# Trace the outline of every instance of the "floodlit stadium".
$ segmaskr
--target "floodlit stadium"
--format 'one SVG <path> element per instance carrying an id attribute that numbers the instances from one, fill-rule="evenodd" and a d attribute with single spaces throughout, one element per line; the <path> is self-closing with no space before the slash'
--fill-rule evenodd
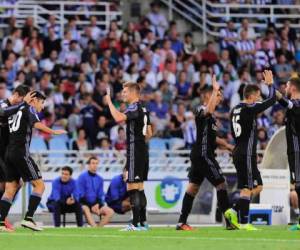
<path id="1" fill-rule="evenodd" d="M 1 43 L 0 70 L 0 248 L 9 250 L 22 249 L 94 249 L 98 247 L 116 250 L 131 249 L 185 249 L 189 248 L 224 249 L 296 249 L 300 243 L 300 196 L 300 73 L 300 0 L 126 0 L 72 0 L 57 1 L 31 0 L 0 0 L 0 39 Z"/>

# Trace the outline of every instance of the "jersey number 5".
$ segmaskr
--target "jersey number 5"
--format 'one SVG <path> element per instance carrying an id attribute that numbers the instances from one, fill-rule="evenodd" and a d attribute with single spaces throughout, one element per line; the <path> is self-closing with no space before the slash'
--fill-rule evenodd
<path id="1" fill-rule="evenodd" d="M 15 115 L 11 116 L 8 120 L 9 127 L 10 133 L 15 132 L 19 129 L 20 125 L 20 123 L 22 115 L 22 111 L 18 111 Z"/>
<path id="2" fill-rule="evenodd" d="M 234 133 L 236 137 L 239 137 L 241 135 L 242 131 L 241 125 L 237 122 L 240 120 L 240 115 L 235 115 L 237 116 L 233 116 L 232 120 Z"/>

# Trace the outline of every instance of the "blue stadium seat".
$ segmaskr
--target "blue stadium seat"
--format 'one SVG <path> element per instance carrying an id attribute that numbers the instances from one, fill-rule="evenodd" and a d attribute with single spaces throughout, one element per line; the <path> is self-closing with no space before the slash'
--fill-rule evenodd
<path id="1" fill-rule="evenodd" d="M 65 151 L 68 150 L 67 144 L 64 137 L 58 136 L 56 136 L 49 140 L 49 150 L 61 151 Z M 67 158 L 64 154 L 58 153 L 49 153 L 48 157 L 50 162 L 54 162 L 62 164 L 64 164 L 67 162 Z"/>
<path id="2" fill-rule="evenodd" d="M 43 138 L 41 137 L 32 137 L 30 148 L 30 150 L 31 152 L 36 151 L 42 151 L 47 150 L 47 146 Z"/>
<path id="3" fill-rule="evenodd" d="M 153 150 L 156 152 L 150 152 L 150 157 L 157 157 L 162 156 L 164 155 L 163 151 L 167 149 L 166 139 L 156 138 L 152 138 L 149 142 L 149 151 Z"/>

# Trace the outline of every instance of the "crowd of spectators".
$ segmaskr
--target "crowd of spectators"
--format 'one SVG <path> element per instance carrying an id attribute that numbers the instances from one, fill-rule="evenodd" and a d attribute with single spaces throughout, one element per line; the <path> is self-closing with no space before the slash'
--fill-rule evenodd
<path id="1" fill-rule="evenodd" d="M 84 149 L 114 149 L 121 150 L 126 148 L 126 125 L 114 123 L 104 97 L 106 87 L 110 85 L 115 104 L 122 112 L 127 108 L 121 97 L 122 83 L 126 81 L 138 82 L 142 89 L 142 99 L 146 104 L 151 116 L 155 137 L 178 138 L 176 147 L 187 148 L 195 141 L 196 133 L 192 109 L 201 104 L 199 96 L 203 87 L 211 84 L 211 75 L 215 74 L 223 89 L 225 99 L 216 111 L 220 136 L 232 142 L 229 123 L 229 110 L 242 99 L 243 87 L 247 84 L 257 84 L 261 86 L 263 95 L 268 95 L 267 90 L 262 83 L 262 70 L 269 68 L 274 71 L 276 87 L 283 92 L 287 80 L 293 72 L 298 71 L 300 58 L 300 42 L 297 38 L 297 31 L 290 27 L 290 21 L 285 21 L 282 28 L 277 28 L 271 22 L 262 34 L 251 28 L 247 19 L 243 19 L 240 27 L 235 27 L 234 21 L 228 20 L 226 28 L 220 30 L 221 40 L 208 41 L 204 49 L 199 49 L 195 44 L 192 33 L 179 34 L 176 21 L 168 22 L 165 16 L 161 13 L 159 4 L 153 2 L 151 6 L 151 10 L 136 23 L 130 22 L 120 28 L 117 21 L 111 20 L 109 30 L 103 30 L 96 23 L 98 17 L 90 16 L 88 25 L 81 27 L 77 24 L 78 19 L 75 15 L 69 19 L 63 34 L 54 17 L 50 15 L 45 26 L 39 30 L 35 27 L 33 17 L 28 17 L 23 27 L 17 29 L 16 20 L 13 16 L 4 32 L 1 45 L 2 49 L 0 75 L 0 99 L 7 98 L 13 88 L 21 84 L 26 84 L 45 93 L 47 97 L 45 110 L 41 116 L 42 121 L 49 126 L 59 126 L 67 128 L 72 143 L 68 147 L 75 150 Z M 264 149 L 269 138 L 284 122 L 284 111 L 277 105 L 258 117 L 259 133 L 259 148 Z M 43 134 L 39 134 L 47 141 L 49 137 Z"/>

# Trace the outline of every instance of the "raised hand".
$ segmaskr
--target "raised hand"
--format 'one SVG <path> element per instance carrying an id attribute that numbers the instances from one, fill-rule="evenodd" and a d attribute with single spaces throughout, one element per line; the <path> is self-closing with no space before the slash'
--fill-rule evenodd
<path id="1" fill-rule="evenodd" d="M 220 86 L 216 79 L 216 75 L 213 75 L 212 78 L 212 86 L 214 91 L 218 92 L 220 90 Z"/>
<path id="2" fill-rule="evenodd" d="M 34 91 L 30 91 L 30 93 L 29 91 L 23 99 L 24 101 L 25 102 L 29 104 L 33 99 L 35 95 Z"/>
<path id="3" fill-rule="evenodd" d="M 111 97 L 111 90 L 109 86 L 107 86 L 106 89 L 106 95 L 110 97 Z"/>
<path id="4" fill-rule="evenodd" d="M 266 70 L 263 72 L 264 82 L 268 85 L 272 85 L 274 81 L 273 78 L 273 74 L 271 70 Z"/>

